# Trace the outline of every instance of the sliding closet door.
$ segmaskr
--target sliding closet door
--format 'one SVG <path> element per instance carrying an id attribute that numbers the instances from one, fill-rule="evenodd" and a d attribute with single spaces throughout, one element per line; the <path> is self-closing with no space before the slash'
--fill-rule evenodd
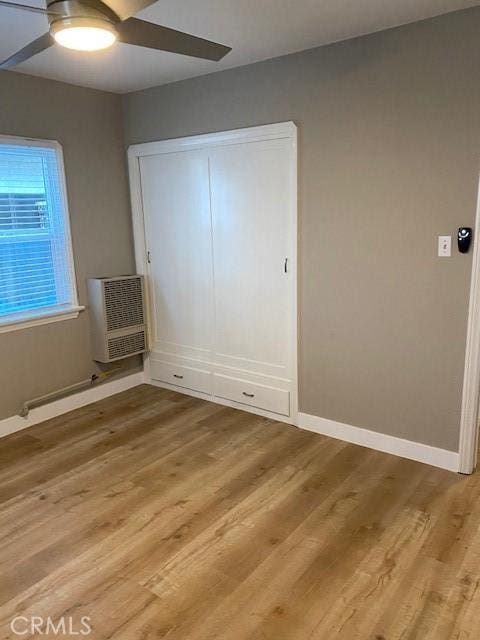
<path id="1" fill-rule="evenodd" d="M 208 156 L 198 150 L 141 157 L 140 170 L 147 251 L 150 259 L 149 270 L 153 311 L 154 356 L 164 357 L 172 354 L 202 360 L 210 358 L 213 332 L 211 222 L 209 189 Z M 182 380 L 182 374 L 173 372 L 171 381 Z"/>
<path id="2" fill-rule="evenodd" d="M 296 131 L 292 122 L 268 126 L 135 146 L 130 151 L 136 244 L 142 244 L 140 268 L 146 267 L 150 296 L 151 351 L 146 359 L 146 380 L 154 383 L 283 420 L 291 419 L 297 411 L 296 367 Z"/>
<path id="3" fill-rule="evenodd" d="M 210 151 L 210 175 L 213 233 L 215 308 L 215 334 L 214 357 L 217 364 L 238 369 L 237 377 L 246 371 L 287 380 L 292 378 L 292 341 L 294 302 L 292 248 L 294 244 L 294 221 L 292 217 L 292 159 L 291 142 L 286 140 L 275 140 L 264 142 L 254 142 L 216 148 Z M 244 399 L 255 394 L 244 391 Z"/>

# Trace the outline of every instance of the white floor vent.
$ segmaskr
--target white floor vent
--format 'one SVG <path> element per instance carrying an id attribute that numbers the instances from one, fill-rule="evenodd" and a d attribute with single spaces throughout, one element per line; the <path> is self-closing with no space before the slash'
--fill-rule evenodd
<path id="1" fill-rule="evenodd" d="M 145 319 L 144 286 L 144 280 L 142 276 L 122 276 L 111 278 L 97 278 L 88 280 L 89 309 L 91 322 L 93 359 L 99 362 L 110 362 L 134 355 L 144 353 L 147 349 L 147 339 Z"/>

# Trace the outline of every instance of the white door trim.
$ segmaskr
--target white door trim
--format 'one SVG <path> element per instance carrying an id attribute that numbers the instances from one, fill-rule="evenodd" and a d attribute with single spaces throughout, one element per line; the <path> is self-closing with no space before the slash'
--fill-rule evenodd
<path id="1" fill-rule="evenodd" d="M 464 375 L 459 450 L 459 472 L 467 474 L 472 473 L 476 466 L 477 460 L 478 429 L 480 382 L 480 237 L 479 233 L 480 227 L 480 187 L 479 189 L 474 236 L 469 308 Z"/>
<path id="2" fill-rule="evenodd" d="M 140 159 L 147 156 L 172 153 L 196 149 L 208 149 L 214 147 L 260 141 L 286 139 L 290 140 L 292 151 L 292 174 L 290 213 L 293 226 L 290 269 L 294 272 L 292 299 L 293 328 L 291 337 L 292 361 L 292 376 L 291 411 L 290 422 L 296 424 L 298 412 L 298 183 L 297 138 L 297 127 L 292 121 L 267 125 L 199 135 L 133 145 L 128 148 L 128 158 L 136 268 L 137 273 L 144 275 L 147 285 L 147 307 L 148 317 L 151 318 L 151 285 L 148 268 L 145 227 L 141 186 Z M 146 383 L 152 383 L 150 372 L 150 359 L 148 353 L 144 357 L 144 377 Z M 149 342 L 152 346 L 152 337 L 150 333 Z"/>
<path id="3" fill-rule="evenodd" d="M 136 158 L 167 153 L 176 153 L 183 150 L 202 149 L 239 143 L 252 142 L 289 138 L 296 140 L 297 136 L 297 127 L 292 121 L 220 132 L 211 133 L 133 145 L 128 148 L 128 158 Z"/>

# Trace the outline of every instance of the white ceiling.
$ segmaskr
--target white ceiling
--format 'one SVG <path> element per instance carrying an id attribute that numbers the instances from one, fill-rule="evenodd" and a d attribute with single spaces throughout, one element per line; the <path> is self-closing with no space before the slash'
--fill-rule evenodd
<path id="1" fill-rule="evenodd" d="M 102 52 L 80 54 L 55 46 L 17 67 L 18 71 L 80 85 L 123 93 L 238 66 L 337 41 L 461 9 L 480 5 L 480 0 L 158 0 L 154 5 L 139 13 L 137 17 L 201 36 L 233 47 L 233 51 L 218 63 L 121 44 Z M 43 16 L 0 7 L 0 57 L 5 58 L 47 30 L 47 22 Z M 30 0 L 31 5 L 44 6 L 41 0 Z"/>

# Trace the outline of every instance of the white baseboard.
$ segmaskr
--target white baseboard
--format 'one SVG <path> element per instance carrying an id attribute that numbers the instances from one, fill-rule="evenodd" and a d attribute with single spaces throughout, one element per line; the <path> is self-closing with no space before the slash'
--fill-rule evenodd
<path id="1" fill-rule="evenodd" d="M 298 426 L 303 429 L 373 449 L 455 472 L 459 472 L 459 453 L 380 433 L 311 415 L 299 412 L 298 419 Z"/>
<path id="2" fill-rule="evenodd" d="M 362 446 L 456 472 L 459 472 L 459 453 L 388 435 L 303 413 L 298 413 L 298 421 L 280 416 L 274 416 L 268 412 L 254 411 L 260 415 L 291 423 L 296 421 L 300 428 Z M 0 438 L 22 430 L 42 422 L 137 386 L 145 382 L 143 371 L 102 384 L 31 410 L 28 417 L 13 416 L 0 421 Z M 210 397 L 169 385 L 148 381 L 148 383 L 212 401 Z M 253 412 L 249 407 L 215 399 L 218 403 Z"/>
<path id="3" fill-rule="evenodd" d="M 73 394 L 60 399 L 37 408 L 32 409 L 26 418 L 19 416 L 13 416 L 0 421 L 0 438 L 22 430 L 44 421 L 58 416 L 139 385 L 143 383 L 144 377 L 143 371 L 126 376 L 122 378 L 94 386 L 84 391 Z"/>

